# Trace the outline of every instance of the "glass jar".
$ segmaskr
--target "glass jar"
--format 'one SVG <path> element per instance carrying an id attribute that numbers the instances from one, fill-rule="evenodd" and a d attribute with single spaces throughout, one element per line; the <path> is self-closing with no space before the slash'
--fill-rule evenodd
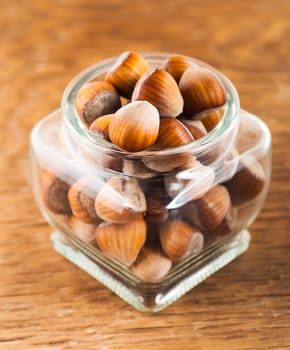
<path id="1" fill-rule="evenodd" d="M 102 79 L 117 58 L 112 58 L 90 67 L 75 78 L 68 86 L 63 96 L 62 107 L 40 121 L 31 132 L 31 160 L 34 191 L 37 202 L 45 218 L 54 229 L 51 238 L 54 249 L 108 287 L 126 301 L 141 311 L 158 311 L 171 303 L 246 250 L 250 240 L 250 235 L 246 228 L 254 221 L 262 206 L 269 186 L 271 163 L 271 137 L 268 128 L 258 117 L 240 109 L 238 95 L 232 83 L 223 75 L 204 63 L 194 59 L 187 58 L 199 66 L 208 68 L 218 75 L 228 95 L 223 117 L 216 127 L 201 138 L 187 145 L 159 151 L 150 150 L 134 153 L 125 152 L 91 132 L 80 122 L 75 107 L 76 96 L 81 87 L 88 82 Z M 169 55 L 165 54 L 144 54 L 151 67 L 160 66 Z"/>

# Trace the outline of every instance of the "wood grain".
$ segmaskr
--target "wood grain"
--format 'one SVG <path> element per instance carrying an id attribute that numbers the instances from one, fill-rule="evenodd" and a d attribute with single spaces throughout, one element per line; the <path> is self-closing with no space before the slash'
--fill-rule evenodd
<path id="1" fill-rule="evenodd" d="M 0 5 L 0 181 L 0 349 L 37 349 L 41 350 L 84 349 L 116 350 L 129 349 L 203 349 L 257 350 L 262 349 L 290 349 L 290 155 L 290 2 L 286 0 L 250 0 L 240 1 L 218 0 L 140 1 L 110 0 L 105 1 L 49 0 L 1 0 Z M 118 54 L 127 49 L 139 51 L 163 51 L 183 53 L 206 61 L 215 66 L 231 78 L 239 90 L 242 106 L 261 117 L 271 127 L 273 138 L 273 174 L 269 196 L 259 217 L 251 228 L 252 242 L 248 252 L 214 275 L 159 314 L 151 315 L 137 312 L 107 289 L 54 252 L 49 241 L 50 229 L 35 205 L 29 180 L 28 144 L 30 131 L 36 121 L 59 106 L 62 92 L 70 79 L 83 68 L 103 58 Z"/>

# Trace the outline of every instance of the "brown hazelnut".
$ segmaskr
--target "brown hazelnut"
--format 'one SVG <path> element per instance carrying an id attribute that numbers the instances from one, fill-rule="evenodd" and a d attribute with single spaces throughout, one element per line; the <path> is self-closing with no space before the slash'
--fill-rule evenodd
<path id="1" fill-rule="evenodd" d="M 209 132 L 215 128 L 221 120 L 224 114 L 224 110 L 221 108 L 218 109 L 210 111 L 208 111 L 202 114 L 199 118 L 199 119 L 202 123 L 208 132 Z"/>
<path id="2" fill-rule="evenodd" d="M 214 237 L 219 236 L 223 236 L 232 232 L 236 224 L 237 220 L 237 210 L 235 207 L 231 206 L 230 207 L 228 211 L 220 224 L 212 230 L 204 231 L 205 235 L 211 236 Z"/>
<path id="3" fill-rule="evenodd" d="M 143 57 L 137 53 L 127 51 L 122 53 L 107 73 L 105 79 L 116 88 L 119 93 L 126 98 L 130 99 L 135 86 L 140 77 L 148 70 L 149 70 L 149 66 Z"/>
<path id="4" fill-rule="evenodd" d="M 170 259 L 175 262 L 180 260 L 192 254 L 197 254 L 202 250 L 204 241 L 203 236 L 198 229 L 180 220 L 169 220 L 159 226 L 159 234 L 161 243 L 163 250 Z"/>
<path id="5" fill-rule="evenodd" d="M 95 199 L 97 194 L 95 188 L 94 190 L 93 181 L 88 177 L 85 176 L 81 178 L 71 186 L 68 192 L 68 197 L 71 209 L 75 217 L 79 218 L 81 220 L 86 223 L 91 224 L 96 223 L 101 221 L 96 212 L 95 207 Z"/>
<path id="6" fill-rule="evenodd" d="M 199 162 L 195 161 L 188 169 L 184 168 L 184 170 L 169 173 L 164 176 L 164 181 L 166 190 L 168 194 L 172 199 L 167 207 L 171 209 L 177 208 L 182 206 L 188 202 L 202 197 L 212 186 L 214 182 L 215 178 L 215 173 L 210 167 L 204 166 Z"/>
<path id="7" fill-rule="evenodd" d="M 128 266 L 132 265 L 136 259 L 139 253 L 145 242 L 146 238 L 146 225 L 144 220 L 137 219 L 123 224 L 107 223 L 100 224 L 96 229 L 96 241 L 98 246 L 103 253 L 108 257 L 112 259 L 116 259 Z"/>
<path id="8" fill-rule="evenodd" d="M 146 194 L 147 209 L 146 212 L 145 219 L 147 222 L 156 223 L 161 223 L 167 220 L 169 214 L 166 205 L 168 203 L 168 199 L 169 198 L 158 195 L 158 193 L 151 192 L 151 193 Z"/>
<path id="9" fill-rule="evenodd" d="M 160 121 L 159 133 L 156 141 L 154 145 L 154 149 L 163 149 L 168 148 L 177 147 L 193 142 L 194 138 L 192 136 L 190 132 L 184 124 L 175 118 L 169 117 L 163 117 Z"/>
<path id="10" fill-rule="evenodd" d="M 240 205 L 244 203 L 253 199 L 261 193 L 265 186 L 266 178 L 265 173 L 262 166 L 258 161 L 251 157 L 241 158 L 236 174 L 228 181 L 224 183 L 230 194 L 232 203 L 235 205 Z"/>
<path id="11" fill-rule="evenodd" d="M 179 85 L 180 90 L 184 101 L 184 114 L 188 116 L 193 116 L 198 113 L 202 112 L 206 110 L 219 107 L 225 104 L 227 98 L 225 89 L 223 85 L 216 74 L 206 68 L 188 68 L 183 74 L 180 80 Z"/>
<path id="12" fill-rule="evenodd" d="M 159 250 L 144 246 L 141 251 L 137 259 L 131 267 L 131 271 L 140 279 L 145 282 L 154 282 L 159 280 L 165 276 L 170 271 L 172 264 L 171 260 L 167 257 Z"/>
<path id="13" fill-rule="evenodd" d="M 76 96 L 75 105 L 77 111 L 81 121 L 88 127 L 99 117 L 105 115 L 115 113 L 121 106 L 121 101 L 119 95 L 113 86 L 107 82 L 103 81 L 97 81 L 86 84 L 82 87 Z"/>
<path id="14" fill-rule="evenodd" d="M 69 206 L 68 196 L 69 184 L 56 175 L 46 170 L 41 176 L 41 188 L 42 198 L 45 204 L 49 210 L 56 214 L 71 214 L 70 204 Z"/>
<path id="15" fill-rule="evenodd" d="M 198 120 L 192 120 L 184 119 L 180 119 L 180 120 L 187 128 L 195 140 L 199 139 L 203 137 L 207 134 L 207 131 L 204 126 L 202 122 Z"/>
<path id="16" fill-rule="evenodd" d="M 95 241 L 95 235 L 96 225 L 94 224 L 90 224 L 83 221 L 76 217 L 77 216 L 72 215 L 70 218 L 68 223 L 74 234 L 81 240 L 86 243 L 91 243 Z"/>
<path id="17" fill-rule="evenodd" d="M 95 205 L 96 212 L 99 217 L 105 221 L 115 223 L 125 223 L 137 217 L 143 217 L 146 210 L 146 200 L 143 192 L 139 185 L 137 180 L 132 178 L 126 178 L 117 176 L 110 179 L 100 190 L 96 198 Z"/>
<path id="18" fill-rule="evenodd" d="M 119 147 L 130 152 L 136 152 L 144 150 L 154 144 L 157 138 L 159 129 L 159 115 L 157 109 L 149 103 L 145 101 L 136 101 L 124 106 L 116 112 L 109 125 L 109 137 L 111 141 Z"/>
<path id="19" fill-rule="evenodd" d="M 161 68 L 165 70 L 173 76 L 173 77 L 176 81 L 178 83 L 182 75 L 187 68 L 195 66 L 197 66 L 193 63 L 187 58 L 183 56 L 179 55 L 175 55 L 168 58 Z"/>
<path id="20" fill-rule="evenodd" d="M 111 120 L 114 115 L 115 114 L 107 114 L 109 115 L 105 115 L 98 118 L 91 124 L 89 129 L 94 133 L 101 135 L 104 139 L 109 141 L 109 125 Z"/>
<path id="21" fill-rule="evenodd" d="M 172 76 L 166 71 L 161 69 L 155 68 L 142 76 L 137 83 L 133 92 L 132 101 L 144 100 L 149 102 L 156 107 L 159 112 L 160 116 L 176 117 L 182 112 L 183 106 L 183 100 L 181 95 L 177 84 Z"/>
<path id="22" fill-rule="evenodd" d="M 226 188 L 220 185 L 216 185 L 208 191 L 200 198 L 186 204 L 183 209 L 184 214 L 187 220 L 191 222 L 203 231 L 212 230 L 216 228 L 223 220 L 229 210 L 231 203 L 229 194 Z"/>

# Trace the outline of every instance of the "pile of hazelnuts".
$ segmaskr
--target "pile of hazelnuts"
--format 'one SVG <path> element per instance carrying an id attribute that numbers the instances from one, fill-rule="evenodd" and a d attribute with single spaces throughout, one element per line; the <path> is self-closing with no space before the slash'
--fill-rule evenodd
<path id="1" fill-rule="evenodd" d="M 151 68 L 142 56 L 134 52 L 125 52 L 117 59 L 115 63 L 106 74 L 104 80 L 94 81 L 83 86 L 76 97 L 75 106 L 79 117 L 83 124 L 93 132 L 100 135 L 122 149 L 129 152 L 138 152 L 150 149 L 158 150 L 185 145 L 201 137 L 214 128 L 223 116 L 222 106 L 226 103 L 227 98 L 225 88 L 216 74 L 209 69 L 200 67 L 184 56 L 171 56 L 159 67 Z"/>
<path id="2" fill-rule="evenodd" d="M 159 151 L 187 145 L 203 137 L 215 128 L 222 119 L 227 101 L 227 93 L 220 79 L 212 70 L 198 66 L 185 56 L 170 56 L 158 67 L 150 67 L 145 58 L 134 52 L 124 52 L 101 79 L 88 82 L 78 92 L 75 101 L 75 107 L 79 120 L 88 132 L 109 142 L 127 154 L 139 154 L 140 158 L 123 157 L 121 170 L 104 179 L 101 187 L 94 192 L 94 179 L 86 175 L 69 184 L 58 174 L 44 172 L 42 179 L 42 200 L 52 213 L 63 216 L 63 222 L 84 242 L 95 244 L 106 257 L 120 262 L 129 267 L 136 277 L 147 282 L 154 282 L 166 276 L 172 267 L 185 258 L 201 252 L 208 237 L 220 236 L 233 232 L 239 219 L 238 208 L 256 197 L 262 192 L 266 180 L 262 165 L 256 159 L 240 162 L 238 151 L 233 148 L 228 156 L 235 160 L 231 169 L 221 169 L 229 177 L 224 181 L 217 181 L 217 175 L 210 165 L 211 160 L 223 153 L 223 149 L 215 147 L 214 152 L 204 159 L 196 157 L 189 152 L 176 152 L 167 157 L 158 157 Z M 147 151 L 156 151 L 157 157 L 146 157 Z M 190 177 L 177 177 L 183 173 Z"/>

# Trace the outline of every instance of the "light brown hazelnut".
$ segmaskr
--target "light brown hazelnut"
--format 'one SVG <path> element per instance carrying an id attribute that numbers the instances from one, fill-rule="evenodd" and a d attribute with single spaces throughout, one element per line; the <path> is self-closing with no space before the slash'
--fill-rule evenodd
<path id="1" fill-rule="evenodd" d="M 160 173 L 163 173 L 171 171 L 176 168 L 181 167 L 191 161 L 192 155 L 188 152 L 182 152 L 172 155 L 155 155 L 147 156 L 143 158 L 143 163 L 144 163 L 146 167 Z"/>

